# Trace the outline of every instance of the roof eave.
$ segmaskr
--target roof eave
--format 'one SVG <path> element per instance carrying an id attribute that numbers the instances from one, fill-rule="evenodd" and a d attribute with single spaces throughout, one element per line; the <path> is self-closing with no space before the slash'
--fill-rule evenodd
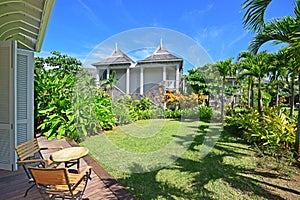
<path id="1" fill-rule="evenodd" d="M 123 63 L 107 63 L 99 64 L 95 63 L 91 64 L 92 66 L 99 67 L 103 67 L 114 66 L 125 65 L 129 65 L 129 66 L 133 64 L 134 63 L 125 62 Z"/>
<path id="2" fill-rule="evenodd" d="M 40 32 L 38 36 L 36 44 L 35 49 L 36 52 L 40 52 L 45 35 L 48 25 L 50 18 L 55 2 L 55 0 L 45 0 L 44 8 L 43 13 L 41 19 Z"/>
<path id="3" fill-rule="evenodd" d="M 153 63 L 166 62 L 168 63 L 173 62 L 183 62 L 183 59 L 175 59 L 171 60 L 152 60 L 146 61 L 142 60 L 137 62 L 139 64 Z"/>

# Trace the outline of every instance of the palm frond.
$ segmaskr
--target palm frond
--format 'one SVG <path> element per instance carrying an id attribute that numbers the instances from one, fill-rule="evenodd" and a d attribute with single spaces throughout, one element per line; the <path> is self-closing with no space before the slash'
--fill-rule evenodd
<path id="1" fill-rule="evenodd" d="M 261 46 L 265 43 L 271 41 L 273 41 L 275 44 L 282 43 L 292 44 L 292 39 L 295 35 L 296 28 L 298 27 L 297 24 L 296 20 L 292 17 L 291 16 L 287 16 L 279 19 L 274 19 L 266 24 L 264 28 L 257 33 L 254 38 L 250 43 L 248 50 L 253 53 L 256 54 Z"/>
<path id="2" fill-rule="evenodd" d="M 297 21 L 300 21 L 300 0 L 296 0 L 294 11 L 294 13 L 296 17 Z"/>
<path id="3" fill-rule="evenodd" d="M 243 24 L 246 29 L 255 31 L 256 32 L 262 30 L 260 29 L 264 27 L 264 18 L 265 12 L 268 6 L 271 2 L 273 0 L 245 0 L 245 2 L 243 4 L 242 10 L 246 10 L 245 14 L 243 16 Z"/>

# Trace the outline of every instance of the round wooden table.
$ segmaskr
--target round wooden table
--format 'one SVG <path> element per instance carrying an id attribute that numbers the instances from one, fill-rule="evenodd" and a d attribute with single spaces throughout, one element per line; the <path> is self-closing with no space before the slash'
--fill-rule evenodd
<path id="1" fill-rule="evenodd" d="M 76 164 L 77 164 L 77 169 L 79 173 L 80 162 L 80 158 L 81 158 L 87 155 L 89 151 L 86 147 L 68 147 L 70 148 L 65 148 L 61 150 L 57 151 L 50 155 L 50 159 L 54 162 L 58 164 L 63 163 L 65 163 L 65 167 L 70 167 Z"/>

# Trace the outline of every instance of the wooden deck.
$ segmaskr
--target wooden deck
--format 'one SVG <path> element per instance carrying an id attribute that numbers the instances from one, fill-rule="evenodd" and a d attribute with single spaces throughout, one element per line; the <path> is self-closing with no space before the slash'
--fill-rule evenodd
<path id="1" fill-rule="evenodd" d="M 88 182 L 87 188 L 85 192 L 84 198 L 88 198 L 91 200 L 105 199 L 110 200 L 116 200 L 118 199 L 123 200 L 136 199 L 131 194 L 112 177 L 91 157 L 89 155 L 82 159 L 81 158 L 80 167 L 82 170 L 88 165 L 93 166 L 92 180 Z M 23 197 L 25 192 L 33 183 L 28 183 L 28 178 L 21 166 L 18 171 L 11 172 L 13 171 L 0 170 L 0 199 L 25 199 L 36 200 L 41 199 L 41 196 L 36 188 L 34 187 L 30 190 L 26 198 Z M 67 141 L 64 139 L 48 141 L 46 138 L 42 137 L 38 139 L 38 140 L 41 147 L 54 146 L 61 146 L 65 147 L 76 146 L 77 144 L 71 141 Z M 43 152 L 45 158 L 48 158 L 52 151 Z"/>

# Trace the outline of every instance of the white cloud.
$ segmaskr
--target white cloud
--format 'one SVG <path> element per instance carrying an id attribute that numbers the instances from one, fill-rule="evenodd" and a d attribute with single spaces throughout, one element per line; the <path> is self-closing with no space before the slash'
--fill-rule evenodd
<path id="1" fill-rule="evenodd" d="M 139 60 L 143 59 L 151 55 L 155 50 L 156 49 L 150 48 L 142 48 L 144 49 L 139 49 L 129 52 L 128 53 L 128 54 L 132 59 L 136 61 Z"/>
<path id="2" fill-rule="evenodd" d="M 227 46 L 231 46 L 237 43 L 246 37 L 248 33 L 246 32 L 244 32 L 244 33 L 238 36 L 237 38 L 230 42 L 231 43 Z"/>
<path id="3" fill-rule="evenodd" d="M 182 15 L 180 19 L 184 21 L 190 21 L 191 19 L 195 19 L 195 17 L 196 17 L 203 14 L 207 13 L 211 11 L 213 7 L 213 4 L 208 4 L 207 6 L 202 9 L 195 9 L 188 12 L 186 12 Z"/>
<path id="4" fill-rule="evenodd" d="M 190 16 L 202 14 L 210 12 L 213 7 L 213 4 L 209 4 L 203 9 L 196 9 L 191 11 L 186 14 L 189 15 L 190 15 Z"/>
<path id="5" fill-rule="evenodd" d="M 83 7 L 84 11 L 83 13 L 88 17 L 88 19 L 96 25 L 100 27 L 105 30 L 108 30 L 108 28 L 97 16 L 94 11 L 81 0 L 78 0 L 78 1 L 81 5 Z"/>
<path id="6" fill-rule="evenodd" d="M 209 28 L 204 28 L 197 31 L 197 34 L 195 38 L 197 38 L 197 41 L 202 41 L 208 39 L 213 39 L 218 37 L 222 35 L 224 31 L 224 28 L 222 27 L 207 27 Z"/>

